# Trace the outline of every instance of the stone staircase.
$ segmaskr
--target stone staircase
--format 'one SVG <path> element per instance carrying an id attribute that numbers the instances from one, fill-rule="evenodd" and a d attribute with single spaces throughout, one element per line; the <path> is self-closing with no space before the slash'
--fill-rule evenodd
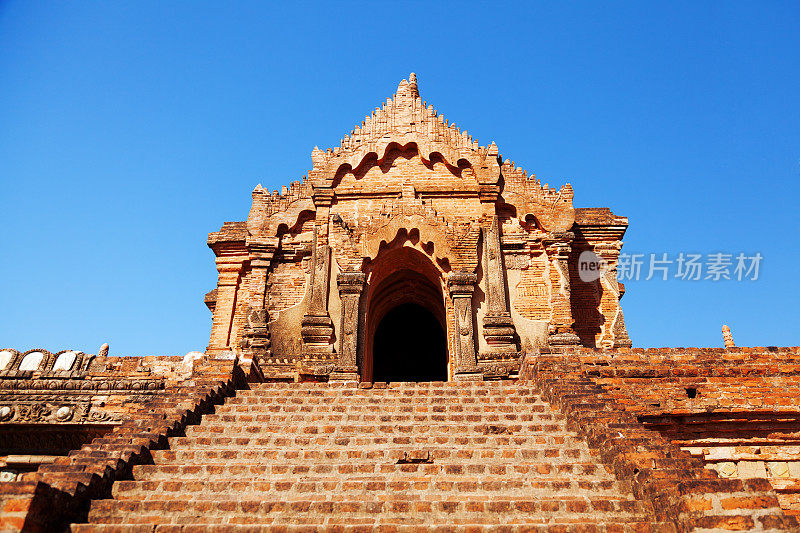
<path id="1" fill-rule="evenodd" d="M 609 473 L 576 435 L 566 429 L 561 415 L 537 395 L 530 385 L 509 381 L 393 384 L 384 387 L 339 383 L 264 383 L 240 391 L 180 437 L 169 438 L 169 449 L 152 452 L 154 464 L 133 467 L 133 480 L 115 482 L 112 499 L 92 501 L 88 524 L 74 524 L 71 531 L 146 531 L 363 530 L 449 526 L 460 531 L 505 526 L 513 530 L 572 531 L 662 531 L 661 526 L 651 524 L 646 504 L 633 498 L 627 486 Z"/>

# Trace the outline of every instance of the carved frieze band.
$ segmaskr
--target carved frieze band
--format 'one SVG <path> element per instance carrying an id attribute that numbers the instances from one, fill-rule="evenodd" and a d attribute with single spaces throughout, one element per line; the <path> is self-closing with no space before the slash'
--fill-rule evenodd
<path id="1" fill-rule="evenodd" d="M 156 391 L 164 388 L 164 381 L 160 379 L 138 380 L 129 380 L 123 379 L 119 380 L 111 379 L 94 380 L 90 379 L 6 379 L 0 381 L 0 391 L 90 391 L 127 392 L 134 391 L 141 392 Z"/>
<path id="2" fill-rule="evenodd" d="M 9 404 L 0 404 L 0 424 L 13 423 L 101 423 L 117 423 L 123 421 L 123 415 L 95 409 L 90 402 L 70 403 L 28 402 L 17 402 Z"/>

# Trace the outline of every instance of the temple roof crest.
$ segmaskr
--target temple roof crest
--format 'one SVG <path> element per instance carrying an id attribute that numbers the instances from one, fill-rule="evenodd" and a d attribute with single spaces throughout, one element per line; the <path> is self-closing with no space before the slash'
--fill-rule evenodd
<path id="1" fill-rule="evenodd" d="M 323 152 L 316 146 L 312 152 L 313 169 L 309 176 L 314 183 L 331 179 L 344 164 L 356 169 L 368 154 L 374 154 L 382 160 L 391 146 L 405 146 L 411 143 L 416 144 L 421 156 L 429 162 L 433 153 L 438 153 L 450 165 L 457 166 L 462 159 L 471 165 L 487 158 L 496 160 L 499 151 L 494 141 L 488 146 L 481 146 L 466 131 L 462 131 L 420 98 L 416 75 L 412 72 L 408 80 L 404 79 L 399 83 L 396 93 L 381 106 L 377 108 L 347 135 L 342 139 L 339 146 Z"/>

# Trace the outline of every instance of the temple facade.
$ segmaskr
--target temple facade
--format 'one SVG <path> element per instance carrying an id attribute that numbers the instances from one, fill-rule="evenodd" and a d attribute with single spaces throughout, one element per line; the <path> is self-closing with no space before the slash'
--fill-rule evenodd
<path id="1" fill-rule="evenodd" d="M 226 223 L 208 238 L 219 273 L 218 287 L 205 297 L 214 317 L 208 353 L 234 351 L 258 359 L 267 377 L 287 379 L 389 381 L 434 376 L 448 381 L 508 377 L 519 373 L 521 353 L 536 347 L 578 345 L 607 348 L 631 346 L 619 301 L 625 289 L 617 282 L 615 267 L 628 221 L 604 208 L 575 208 L 570 183 L 553 189 L 500 155 L 494 142 L 484 147 L 421 99 L 414 73 L 400 82 L 396 94 L 368 116 L 333 149 L 311 151 L 313 167 L 303 179 L 272 193 L 257 185 L 247 221 Z M 591 250 L 609 265 L 599 279 L 583 283 L 577 273 L 579 253 Z"/>
<path id="2" fill-rule="evenodd" d="M 247 222 L 227 222 L 207 240 L 216 255 L 219 283 L 204 299 L 213 315 L 209 349 L 180 356 L 110 354 L 106 343 L 94 354 L 65 350 L 0 348 L 0 532 L 70 532 L 440 531 L 633 532 L 800 531 L 800 347 L 737 347 L 727 325 L 719 348 L 631 348 L 619 302 L 625 288 L 616 281 L 617 262 L 628 220 L 604 208 L 575 208 L 570 184 L 553 190 L 500 156 L 495 143 L 482 147 L 422 102 L 414 74 L 335 149 L 313 151 L 309 175 L 276 193 L 256 187 Z"/>

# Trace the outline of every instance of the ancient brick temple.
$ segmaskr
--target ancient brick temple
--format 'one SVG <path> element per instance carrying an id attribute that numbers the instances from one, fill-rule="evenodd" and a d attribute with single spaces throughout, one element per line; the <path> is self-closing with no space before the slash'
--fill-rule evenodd
<path id="1" fill-rule="evenodd" d="M 309 175 L 274 194 L 256 186 L 247 222 L 227 222 L 207 240 L 216 256 L 219 284 L 204 298 L 213 315 L 209 349 L 184 356 L 115 356 L 105 345 L 97 352 L 0 349 L 0 531 L 147 532 L 483 530 L 577 532 L 710 531 L 798 531 L 800 495 L 800 347 L 736 347 L 730 330 L 724 328 L 724 348 L 631 348 L 619 302 L 624 290 L 614 272 L 628 221 L 602 208 L 574 208 L 571 186 L 552 189 L 501 157 L 495 144 L 482 147 L 423 102 L 413 73 L 386 103 L 343 139 L 339 148 L 313 151 Z M 591 251 L 608 265 L 595 280 L 581 281 L 578 256 Z"/>
<path id="2" fill-rule="evenodd" d="M 419 367 L 424 364 L 437 365 L 443 381 L 507 377 L 519 373 L 521 351 L 545 345 L 608 347 L 630 346 L 619 301 L 624 289 L 616 282 L 615 267 L 628 221 L 603 208 L 574 209 L 571 185 L 552 189 L 499 155 L 497 145 L 482 146 L 421 100 L 414 73 L 397 87 L 397 93 L 345 137 L 338 148 L 312 151 L 313 169 L 303 179 L 272 193 L 259 186 L 253 191 L 253 203 L 247 221 L 227 223 L 207 240 L 217 257 L 219 284 L 205 299 L 214 316 L 209 354 L 241 348 L 244 354 L 258 358 L 265 377 L 381 381 L 387 376 L 425 376 L 436 369 Z M 577 253 L 592 249 L 612 266 L 607 275 L 592 284 L 582 284 L 576 275 Z M 426 347 L 409 349 L 399 362 L 383 361 L 415 343 Z M 418 348 L 426 350 L 418 359 L 408 359 Z M 441 328 L 445 342 L 437 342 L 437 330 Z M 406 336 L 413 342 L 394 347 Z"/>

